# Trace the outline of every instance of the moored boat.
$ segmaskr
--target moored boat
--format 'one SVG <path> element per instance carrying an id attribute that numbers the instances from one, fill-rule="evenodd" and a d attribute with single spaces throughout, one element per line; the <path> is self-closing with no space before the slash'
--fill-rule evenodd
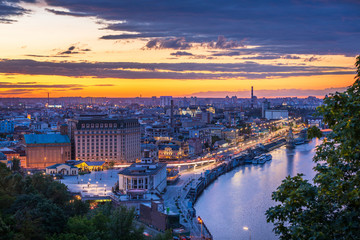
<path id="1" fill-rule="evenodd" d="M 266 161 L 268 161 L 272 160 L 272 155 L 268 153 L 269 154 L 264 154 Z"/>

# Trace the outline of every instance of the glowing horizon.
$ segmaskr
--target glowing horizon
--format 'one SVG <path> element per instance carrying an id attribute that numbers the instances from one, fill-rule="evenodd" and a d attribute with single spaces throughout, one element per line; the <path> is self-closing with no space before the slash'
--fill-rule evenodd
<path id="1" fill-rule="evenodd" d="M 195 5 L 184 8 L 174 9 L 166 4 L 162 6 L 165 12 L 158 13 L 155 6 L 134 9 L 132 3 L 117 3 L 113 6 L 90 4 L 77 0 L 77 4 L 53 0 L 28 3 L 11 4 L 15 8 L 0 14 L 0 30 L 2 34 L 0 41 L 0 98 L 21 97 L 31 98 L 45 96 L 49 91 L 53 97 L 86 96 L 97 97 L 148 97 L 166 95 L 177 97 L 189 96 L 208 97 L 243 96 L 252 85 L 259 93 L 258 97 L 295 96 L 306 97 L 306 94 L 320 96 L 343 89 L 353 83 L 355 72 L 354 63 L 358 48 L 355 40 L 359 33 L 343 27 L 342 23 L 333 18 L 333 28 L 317 23 L 309 30 L 298 28 L 301 33 L 293 32 L 293 24 L 301 25 L 319 19 L 316 14 L 309 15 L 309 21 L 304 17 L 309 14 L 304 10 L 306 6 L 299 4 L 294 11 L 292 4 L 285 4 L 282 10 L 293 11 L 305 18 L 298 20 L 289 19 L 289 24 L 273 16 L 273 22 L 267 22 L 266 17 L 259 19 L 254 14 L 241 17 L 234 13 L 245 11 L 242 6 L 234 6 L 231 11 L 225 7 L 220 12 L 228 15 L 226 19 L 196 10 L 199 28 L 192 24 L 192 12 L 200 6 Z M 359 4 L 344 3 L 338 15 L 350 15 L 345 21 L 355 26 L 360 24 L 355 10 L 360 8 Z M 258 26 L 256 20 L 268 23 L 267 27 L 273 29 L 281 28 L 285 32 L 265 35 L 266 29 L 254 30 L 239 24 L 247 21 L 250 26 Z M 314 10 L 332 8 L 332 5 L 313 3 Z M 267 7 L 259 6 L 257 11 L 268 13 Z M 219 22 L 213 24 L 213 29 L 209 29 L 207 22 L 216 20 Z M 240 37 L 234 31 L 241 28 L 244 37 Z M 324 27 L 324 32 L 314 35 L 312 31 L 319 30 Z M 328 41 L 323 39 L 330 36 L 337 40 Z M 114 14 L 117 10 L 123 13 L 123 17 Z M 179 30 L 184 23 L 188 29 Z M 172 18 L 175 10 L 177 20 Z M 131 13 L 139 13 L 138 17 Z"/>

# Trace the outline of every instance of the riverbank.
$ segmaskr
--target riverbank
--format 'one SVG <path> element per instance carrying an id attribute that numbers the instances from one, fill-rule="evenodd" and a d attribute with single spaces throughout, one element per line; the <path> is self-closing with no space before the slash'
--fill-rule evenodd
<path id="1" fill-rule="evenodd" d="M 285 139 L 280 139 L 276 141 L 265 145 L 264 144 L 264 148 L 258 147 L 246 154 L 243 154 L 245 151 L 238 155 L 224 161 L 224 162 L 210 170 L 205 171 L 205 174 L 199 180 L 199 181 L 195 187 L 190 189 L 186 197 L 192 202 L 193 206 L 196 202 L 196 201 L 206 187 L 207 187 L 213 182 L 220 176 L 224 174 L 233 170 L 233 169 L 245 164 L 245 159 L 249 158 L 253 158 L 255 156 L 265 152 L 268 152 L 282 146 L 286 143 Z"/>
<path id="2" fill-rule="evenodd" d="M 266 222 L 265 211 L 276 203 L 271 198 L 271 194 L 280 185 L 282 180 L 288 175 L 293 176 L 299 173 L 304 173 L 306 179 L 312 179 L 315 174 L 312 168 L 316 165 L 312 160 L 315 153 L 315 146 L 322 142 L 318 140 L 314 140 L 308 144 L 299 145 L 294 149 L 287 149 L 284 147 L 277 148 L 270 152 L 273 156 L 273 160 L 262 165 L 241 165 L 234 170 L 222 175 L 217 181 L 207 186 L 196 201 L 195 207 L 197 214 L 204 220 L 214 239 L 245 239 L 249 238 L 249 232 L 244 231 L 242 227 L 247 226 L 251 231 L 252 239 L 266 239 L 273 240 L 278 239 L 272 231 L 273 225 Z"/>
<path id="3" fill-rule="evenodd" d="M 224 161 L 217 163 L 213 167 L 205 166 L 202 168 L 210 168 L 205 170 L 204 174 L 201 173 L 201 177 L 195 178 L 189 177 L 183 180 L 184 182 L 179 184 L 179 187 L 173 192 L 177 194 L 177 198 L 174 198 L 176 206 L 179 210 L 183 220 L 182 224 L 190 228 L 194 239 L 197 239 L 193 236 L 203 236 L 207 239 L 214 239 L 204 220 L 202 222 L 202 226 L 198 223 L 196 211 L 194 206 L 203 191 L 215 181 L 219 177 L 224 174 L 229 172 L 238 167 L 245 164 L 245 159 L 250 157 L 251 158 L 255 156 L 285 144 L 285 140 L 281 138 L 273 142 L 266 144 L 262 147 L 259 146 L 245 154 L 246 149 L 234 156 L 230 157 Z"/>

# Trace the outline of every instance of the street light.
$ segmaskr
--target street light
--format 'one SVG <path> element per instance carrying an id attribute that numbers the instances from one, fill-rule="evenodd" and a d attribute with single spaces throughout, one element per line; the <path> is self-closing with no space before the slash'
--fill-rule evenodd
<path id="1" fill-rule="evenodd" d="M 203 225 L 203 221 L 199 215 L 197 219 L 199 224 L 201 224 L 201 239 L 203 236 L 202 231 Z"/>
<path id="2" fill-rule="evenodd" d="M 243 230 L 248 231 L 249 231 L 249 240 L 251 240 L 251 231 L 248 227 L 244 226 L 243 229 Z"/>

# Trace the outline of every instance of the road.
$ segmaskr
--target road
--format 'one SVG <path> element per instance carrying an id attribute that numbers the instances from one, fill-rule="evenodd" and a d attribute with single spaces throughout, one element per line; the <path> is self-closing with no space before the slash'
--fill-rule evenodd
<path id="1" fill-rule="evenodd" d="M 192 166 L 185 170 L 180 172 L 180 179 L 175 185 L 171 185 L 167 186 L 167 190 L 163 197 L 165 205 L 171 212 L 180 214 L 180 223 L 188 229 L 190 230 L 190 234 L 194 239 L 196 238 L 201 239 L 201 225 L 197 221 L 197 219 L 189 216 L 188 212 L 191 207 L 189 201 L 186 197 L 187 193 L 192 186 L 196 186 L 199 178 L 206 170 L 210 170 L 218 165 L 223 161 L 217 161 L 219 162 L 214 162 L 203 165 Z M 216 158 L 216 156 L 221 155 L 221 160 L 226 158 L 237 154 L 250 148 L 255 146 L 260 143 L 267 143 L 271 139 L 284 136 L 286 133 L 286 128 L 282 129 L 258 139 L 250 139 L 236 146 L 231 147 L 223 149 L 218 149 L 217 151 L 210 154 L 206 157 L 199 157 L 194 161 L 200 161 L 205 159 L 203 158 Z M 204 232 L 204 228 L 202 231 Z"/>

